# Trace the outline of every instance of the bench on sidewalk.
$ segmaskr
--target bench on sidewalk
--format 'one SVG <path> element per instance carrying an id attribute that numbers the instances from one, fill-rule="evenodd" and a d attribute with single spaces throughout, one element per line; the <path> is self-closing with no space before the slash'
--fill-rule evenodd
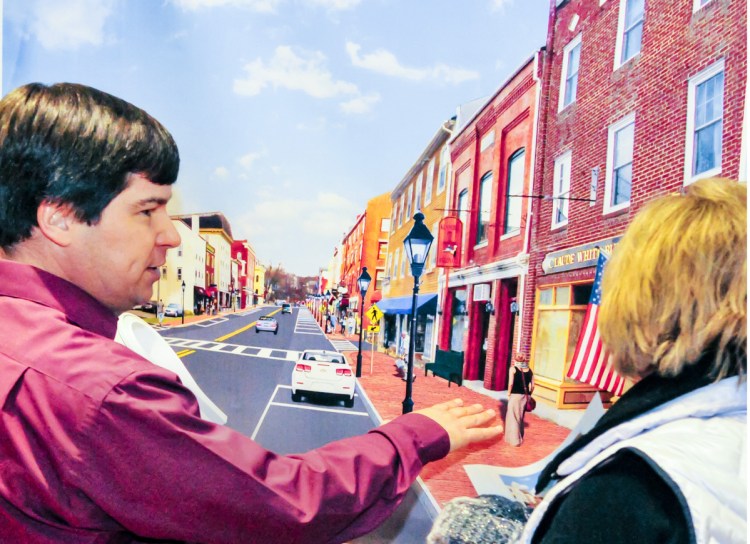
<path id="1" fill-rule="evenodd" d="M 434 362 L 425 364 L 425 377 L 430 370 L 434 376 L 440 376 L 447 380 L 450 388 L 450 382 L 454 382 L 460 386 L 462 385 L 464 352 L 448 351 L 437 349 Z"/>

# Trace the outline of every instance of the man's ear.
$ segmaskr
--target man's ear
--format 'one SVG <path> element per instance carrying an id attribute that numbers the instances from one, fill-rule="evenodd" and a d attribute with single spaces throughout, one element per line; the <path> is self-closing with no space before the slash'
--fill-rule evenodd
<path id="1" fill-rule="evenodd" d="M 48 201 L 43 201 L 39 206 L 37 212 L 37 222 L 40 230 L 45 237 L 56 244 L 62 246 L 66 246 L 70 244 L 72 240 L 71 225 L 77 221 L 70 206 L 58 204 Z"/>

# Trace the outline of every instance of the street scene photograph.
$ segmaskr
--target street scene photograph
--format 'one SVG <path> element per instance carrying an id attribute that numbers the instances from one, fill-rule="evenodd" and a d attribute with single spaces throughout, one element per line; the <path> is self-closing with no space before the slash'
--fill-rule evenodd
<path id="1" fill-rule="evenodd" d="M 421 543 L 742 543 L 747 542 L 747 307 L 748 9 L 742 0 L 2 0 L 0 132 L 0 543 Z"/>

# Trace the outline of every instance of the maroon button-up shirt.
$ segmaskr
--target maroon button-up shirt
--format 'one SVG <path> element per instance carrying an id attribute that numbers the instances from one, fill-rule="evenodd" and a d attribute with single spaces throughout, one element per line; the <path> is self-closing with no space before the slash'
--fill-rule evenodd
<path id="1" fill-rule="evenodd" d="M 342 542 L 373 529 L 393 511 L 425 463 L 447 455 L 450 441 L 445 431 L 429 418 L 416 414 L 405 415 L 362 436 L 338 441 L 302 455 L 280 456 L 264 449 L 244 435 L 200 419 L 197 400 L 173 375 L 113 341 L 117 318 L 86 293 L 62 279 L 26 265 L 0 260 L 0 535 L 0 543 L 72 543 L 137 542 L 144 540 L 225 543 Z"/>

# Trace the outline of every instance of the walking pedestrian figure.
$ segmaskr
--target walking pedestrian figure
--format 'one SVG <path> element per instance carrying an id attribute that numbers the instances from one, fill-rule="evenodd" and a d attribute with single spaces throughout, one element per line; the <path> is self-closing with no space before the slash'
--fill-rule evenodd
<path id="1" fill-rule="evenodd" d="M 164 304 L 162 300 L 160 299 L 157 304 L 156 312 L 157 316 L 157 320 L 160 325 L 161 325 L 164 319 Z"/>

